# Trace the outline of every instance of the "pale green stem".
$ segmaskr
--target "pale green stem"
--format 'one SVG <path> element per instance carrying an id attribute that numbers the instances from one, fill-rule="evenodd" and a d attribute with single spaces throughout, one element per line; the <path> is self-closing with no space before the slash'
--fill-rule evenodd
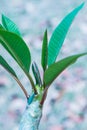
<path id="1" fill-rule="evenodd" d="M 42 109 L 40 105 L 39 101 L 35 101 L 33 102 L 29 105 L 27 106 L 25 111 L 23 115 L 20 123 L 19 130 L 38 130 L 39 125 L 41 117 L 42 117 Z"/>

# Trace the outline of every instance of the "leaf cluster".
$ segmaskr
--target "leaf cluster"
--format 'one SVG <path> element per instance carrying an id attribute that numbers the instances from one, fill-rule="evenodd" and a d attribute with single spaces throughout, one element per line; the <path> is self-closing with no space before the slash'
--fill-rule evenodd
<path id="1" fill-rule="evenodd" d="M 24 92 L 27 98 L 31 99 L 27 102 L 31 103 L 34 97 L 34 95 L 40 95 L 40 97 L 42 93 L 42 101 L 43 100 L 45 99 L 43 98 L 45 94 L 47 89 L 56 78 L 69 66 L 74 63 L 75 63 L 78 58 L 87 54 L 87 53 L 78 54 L 67 57 L 59 61 L 56 61 L 58 55 L 60 51 L 66 36 L 69 29 L 74 19 L 78 13 L 82 8 L 84 4 L 83 2 L 81 5 L 77 7 L 66 16 L 54 30 L 49 41 L 48 40 L 48 33 L 46 28 L 46 32 L 45 30 L 42 43 L 42 46 L 41 63 L 43 70 L 43 77 L 41 78 L 39 70 L 37 64 L 34 62 L 33 61 L 32 67 L 32 71 L 35 79 L 35 83 L 30 73 L 31 59 L 31 55 L 29 47 L 27 45 L 23 39 L 20 32 L 18 28 L 14 22 L 8 18 L 6 16 L 2 15 L 2 24 L 0 24 L 0 41 L 1 45 L 5 48 L 18 64 L 24 72 L 28 78 L 31 84 L 33 91 L 33 93 L 31 97 L 29 98 L 29 96 L 26 90 L 22 84 L 19 80 L 16 73 L 17 73 L 15 69 L 15 72 L 13 69 L 1 55 L 0 56 L 0 63 L 12 76 L 17 82 Z M 40 90 L 41 94 L 39 94 L 38 90 Z M 39 89 L 42 88 L 44 89 Z M 40 99 L 41 101 L 41 98 L 39 98 Z"/>

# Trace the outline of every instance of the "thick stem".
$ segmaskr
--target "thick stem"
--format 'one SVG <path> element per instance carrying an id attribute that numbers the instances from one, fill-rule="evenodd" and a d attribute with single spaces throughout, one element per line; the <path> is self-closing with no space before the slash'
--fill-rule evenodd
<path id="1" fill-rule="evenodd" d="M 42 116 L 42 109 L 40 105 L 39 101 L 35 101 L 33 102 L 29 105 L 27 106 L 22 118 L 20 123 L 19 130 L 38 130 L 38 125 L 39 127 L 40 120 Z"/>

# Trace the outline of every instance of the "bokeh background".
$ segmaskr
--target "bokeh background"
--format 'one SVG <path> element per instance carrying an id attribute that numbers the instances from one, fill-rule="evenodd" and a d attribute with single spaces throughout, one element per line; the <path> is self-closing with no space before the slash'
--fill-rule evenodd
<path id="1" fill-rule="evenodd" d="M 52 85 L 49 90 L 47 99 L 44 105 L 43 112 L 43 117 L 41 121 L 39 129 L 44 130 L 87 130 L 87 56 L 83 57 L 78 62 L 67 69 L 58 77 Z M 67 14 L 74 8 L 83 2 L 82 0 L 77 1 L 75 0 L 38 0 L 0 0 L 0 15 L 3 14 L 7 16 L 15 22 L 18 26 L 22 34 L 24 39 L 29 47 L 31 51 L 32 57 L 32 61 L 36 61 L 40 69 L 42 75 L 42 69 L 40 66 L 40 59 L 43 34 L 46 28 L 48 29 L 48 37 L 50 38 L 51 34 L 54 29 L 66 14 Z M 7 72 L 0 66 L 0 130 L 18 130 L 19 123 L 24 110 L 26 106 L 26 100 L 24 95 L 20 88 L 17 84 Z M 84 0 L 85 4 L 84 8 L 80 11 L 78 15 L 74 21 L 67 35 L 66 39 L 59 55 L 58 59 L 65 57 L 69 55 L 87 51 L 87 4 L 86 0 Z M 20 79 L 30 95 L 31 91 L 31 87 L 26 77 L 19 67 L 1 45 L 0 48 L 0 53 L 16 71 Z"/>

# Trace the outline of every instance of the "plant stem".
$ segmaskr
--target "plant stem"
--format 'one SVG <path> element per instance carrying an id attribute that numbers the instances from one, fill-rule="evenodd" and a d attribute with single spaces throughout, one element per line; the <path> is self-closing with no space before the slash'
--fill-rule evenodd
<path id="1" fill-rule="evenodd" d="M 42 98 L 40 102 L 41 106 L 43 106 L 45 100 L 47 95 L 47 91 L 49 87 L 45 87 L 45 88 Z"/>
<path id="2" fill-rule="evenodd" d="M 25 111 L 23 115 L 20 123 L 19 130 L 38 130 L 39 125 L 42 115 L 42 109 L 39 102 L 37 101 L 32 102 L 30 105 L 27 106 Z"/>
<path id="3" fill-rule="evenodd" d="M 17 82 L 23 91 L 27 99 L 29 96 L 26 90 L 22 84 L 19 80 L 18 78 L 14 77 L 14 78 Z"/>

